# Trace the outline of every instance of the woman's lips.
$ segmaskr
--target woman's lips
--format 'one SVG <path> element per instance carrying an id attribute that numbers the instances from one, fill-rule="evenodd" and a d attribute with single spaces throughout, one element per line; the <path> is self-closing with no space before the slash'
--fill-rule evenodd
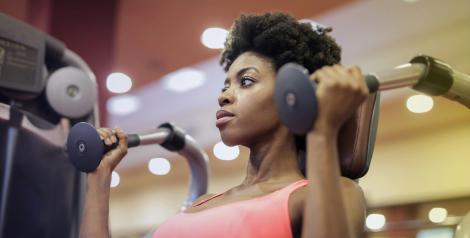
<path id="1" fill-rule="evenodd" d="M 234 116 L 227 116 L 217 119 L 216 124 L 216 126 L 220 128 L 222 126 L 227 123 L 234 118 L 232 117 Z"/>
<path id="2" fill-rule="evenodd" d="M 233 119 L 234 115 L 234 114 L 225 110 L 218 110 L 216 114 L 216 120 L 217 118 L 216 125 L 217 127 L 221 127 L 223 125 L 227 123 L 232 119 Z"/>

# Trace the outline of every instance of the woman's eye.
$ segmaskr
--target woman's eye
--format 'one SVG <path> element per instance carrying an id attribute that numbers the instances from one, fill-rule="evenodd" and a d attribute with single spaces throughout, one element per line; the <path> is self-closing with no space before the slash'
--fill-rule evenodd
<path id="1" fill-rule="evenodd" d="M 253 82 L 254 84 L 254 80 L 250 78 L 246 77 L 242 77 L 240 81 L 241 86 L 247 86 L 252 84 Z"/>

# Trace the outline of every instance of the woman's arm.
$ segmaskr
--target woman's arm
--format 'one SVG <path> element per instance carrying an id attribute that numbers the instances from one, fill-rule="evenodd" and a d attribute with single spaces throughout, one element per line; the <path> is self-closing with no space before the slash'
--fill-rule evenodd
<path id="1" fill-rule="evenodd" d="M 81 226 L 80 231 L 80 237 L 85 238 L 91 237 L 104 238 L 110 237 L 108 222 L 109 208 L 110 183 L 111 179 L 111 174 L 98 174 L 92 173 L 87 175 L 87 185 L 85 199 L 85 204 Z"/>
<path id="2" fill-rule="evenodd" d="M 352 114 L 364 100 L 367 93 L 359 68 L 346 69 L 342 66 L 324 67 L 311 76 L 312 80 L 319 81 L 317 90 L 318 106 L 318 117 L 313 130 L 307 134 L 307 176 L 309 182 L 303 215 L 302 237 L 329 238 L 352 238 L 361 237 L 363 232 L 364 204 L 362 192 L 354 183 L 341 177 L 338 156 L 337 140 L 339 128 Z"/>
<path id="3" fill-rule="evenodd" d="M 119 144 L 116 148 L 109 152 L 104 156 L 97 169 L 87 175 L 87 185 L 85 199 L 85 203 L 80 231 L 80 238 L 110 238 L 108 216 L 109 218 L 109 205 L 110 189 L 111 175 L 113 170 L 127 153 L 127 137 L 121 129 L 112 130 L 104 128 L 101 128 L 97 130 L 102 140 L 108 145 L 115 143 L 119 137 Z"/>
<path id="4" fill-rule="evenodd" d="M 349 230 L 356 235 L 352 237 L 364 237 L 365 233 L 366 206 L 366 203 L 363 191 L 359 185 L 354 181 L 348 178 L 341 177 L 341 183 L 343 198 L 343 203 L 345 206 L 346 216 L 349 228 Z"/>

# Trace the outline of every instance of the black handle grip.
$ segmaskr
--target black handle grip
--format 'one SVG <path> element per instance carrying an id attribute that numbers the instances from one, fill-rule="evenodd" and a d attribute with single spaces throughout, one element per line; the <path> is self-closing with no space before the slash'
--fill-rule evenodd
<path id="1" fill-rule="evenodd" d="M 102 142 L 104 150 L 104 154 L 105 154 L 114 149 L 118 146 L 119 142 L 119 139 L 117 142 L 110 145 L 106 145 L 103 140 Z"/>
<path id="2" fill-rule="evenodd" d="M 379 88 L 379 86 L 380 84 L 377 76 L 372 74 L 369 74 L 364 77 L 366 78 L 364 78 L 368 88 L 370 94 L 375 93 Z"/>
<path id="3" fill-rule="evenodd" d="M 140 145 L 140 139 L 138 135 L 136 134 L 130 134 L 126 136 L 128 140 L 127 144 L 129 148 L 135 147 Z M 106 153 L 114 149 L 118 146 L 119 142 L 119 139 L 116 140 L 118 141 L 110 145 L 106 145 L 103 140 L 104 152 L 105 153 Z"/>
<path id="4" fill-rule="evenodd" d="M 168 135 L 166 139 L 161 145 L 163 147 L 170 151 L 178 151 L 184 148 L 186 143 L 185 137 L 185 133 L 182 129 L 177 127 L 171 123 L 163 123 L 157 128 L 166 128 L 170 130 L 170 134 Z"/>

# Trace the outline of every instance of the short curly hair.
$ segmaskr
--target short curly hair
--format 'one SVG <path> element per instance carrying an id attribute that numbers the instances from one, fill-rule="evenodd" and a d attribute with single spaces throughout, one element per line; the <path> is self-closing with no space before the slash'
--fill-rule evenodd
<path id="1" fill-rule="evenodd" d="M 252 51 L 271 59 L 276 71 L 283 65 L 290 62 L 298 63 L 306 68 L 312 73 L 324 66 L 338 64 L 341 59 L 341 48 L 332 37 L 328 35 L 325 31 L 321 32 L 314 30 L 311 24 L 307 22 L 302 23 L 298 21 L 293 17 L 284 13 L 274 12 L 261 15 L 249 14 L 243 14 L 235 21 L 225 42 L 224 48 L 219 62 L 226 72 L 238 56 L 248 51 Z M 306 175 L 305 164 L 306 141 L 305 136 L 299 136 L 295 135 L 295 142 L 298 155 L 298 160 L 300 169 L 304 176 Z"/>
<path id="2" fill-rule="evenodd" d="M 248 51 L 252 51 L 267 57 L 272 60 L 276 71 L 284 64 L 290 62 L 294 62 L 304 66 L 311 73 L 326 65 L 333 65 L 339 63 L 341 59 L 341 49 L 332 37 L 327 34 L 320 34 L 313 29 L 311 24 L 307 22 L 301 23 L 291 16 L 284 13 L 274 12 L 261 15 L 249 14 L 242 14 L 235 21 L 225 42 L 224 49 L 220 59 L 220 63 L 226 72 L 238 56 Z"/>

